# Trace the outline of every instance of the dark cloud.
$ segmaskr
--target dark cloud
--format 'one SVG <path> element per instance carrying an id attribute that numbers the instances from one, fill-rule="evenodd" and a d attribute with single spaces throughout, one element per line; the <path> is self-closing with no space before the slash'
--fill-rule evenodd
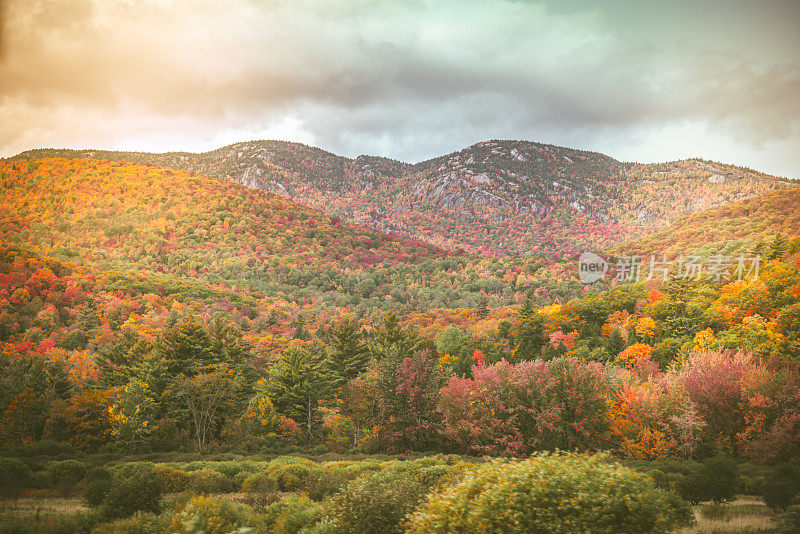
<path id="1" fill-rule="evenodd" d="M 372 153 L 415 161 L 489 138 L 524 138 L 604 151 L 621 159 L 660 160 L 697 155 L 800 177 L 800 157 L 795 148 L 800 140 L 800 44 L 796 27 L 798 8 L 794 3 L 687 2 L 654 3 L 611 1 L 600 4 L 570 0 L 550 3 L 497 1 L 408 2 L 202 1 L 95 3 L 88 0 L 13 0 L 4 3 L 0 56 L 0 156 L 39 146 L 86 146 L 154 150 L 200 150 L 247 138 L 281 137 L 316 144 L 344 154 Z"/>

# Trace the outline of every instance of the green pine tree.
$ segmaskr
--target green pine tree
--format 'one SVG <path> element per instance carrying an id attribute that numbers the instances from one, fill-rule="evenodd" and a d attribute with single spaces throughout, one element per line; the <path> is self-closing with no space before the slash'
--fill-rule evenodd
<path id="1" fill-rule="evenodd" d="M 524 302 L 515 325 L 515 342 L 516 344 L 513 355 L 515 361 L 532 360 L 538 357 L 545 342 L 544 337 L 544 322 L 542 318 L 538 313 L 531 297 L 527 297 Z"/>
<path id="2" fill-rule="evenodd" d="M 315 429 L 321 423 L 320 405 L 332 397 L 336 384 L 336 376 L 329 370 L 324 352 L 319 345 L 311 344 L 303 346 L 293 346 L 286 350 L 270 374 L 267 389 L 268 395 L 278 412 L 286 415 L 305 428 L 309 440 L 313 437 Z"/>
<path id="3" fill-rule="evenodd" d="M 390 358 L 399 361 L 412 354 L 415 350 L 419 348 L 421 340 L 411 328 L 404 327 L 400 324 L 399 319 L 394 312 L 387 312 L 382 323 L 375 327 L 373 330 L 370 342 L 370 348 L 373 358 L 378 361 L 386 358 Z"/>
<path id="4" fill-rule="evenodd" d="M 784 257 L 787 252 L 788 248 L 788 243 L 781 233 L 778 233 L 770 245 L 769 255 L 768 253 L 767 259 L 771 260 L 780 259 Z"/>
<path id="5" fill-rule="evenodd" d="M 340 384 L 358 376 L 365 370 L 369 362 L 369 350 L 362 340 L 362 334 L 359 324 L 351 318 L 346 318 L 339 322 L 331 331 L 330 353 L 328 359 L 331 370 L 335 373 Z"/>
<path id="6" fill-rule="evenodd" d="M 478 318 L 483 319 L 487 317 L 488 313 L 488 306 L 486 296 L 482 296 L 480 300 L 477 307 L 476 312 Z"/>
<path id="7" fill-rule="evenodd" d="M 606 342 L 606 349 L 608 353 L 612 359 L 616 358 L 626 347 L 626 343 L 619 330 L 615 329 L 609 336 Z"/>
<path id="8" fill-rule="evenodd" d="M 166 365 L 167 372 L 171 375 L 183 374 L 189 376 L 203 372 L 219 360 L 214 351 L 214 347 L 211 338 L 201 324 L 194 317 L 189 317 L 182 320 L 167 332 L 161 343 L 159 352 Z"/>

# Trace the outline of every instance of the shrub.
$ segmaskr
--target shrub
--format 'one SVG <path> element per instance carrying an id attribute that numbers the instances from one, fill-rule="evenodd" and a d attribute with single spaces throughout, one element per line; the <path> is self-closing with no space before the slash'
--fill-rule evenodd
<path id="1" fill-rule="evenodd" d="M 330 467 L 322 468 L 317 474 L 315 478 L 309 482 L 305 489 L 309 497 L 316 501 L 320 501 L 326 497 L 335 493 L 341 489 L 352 477 L 347 474 L 344 470 Z"/>
<path id="2" fill-rule="evenodd" d="M 350 533 L 398 533 L 403 531 L 402 519 L 414 508 L 426 492 L 414 475 L 407 472 L 388 470 L 364 476 L 351 481 L 332 500 L 330 514 L 344 531 Z"/>
<path id="3" fill-rule="evenodd" d="M 731 458 L 719 456 L 705 460 L 700 467 L 679 479 L 676 485 L 676 489 L 683 498 L 692 503 L 697 503 L 710 500 L 718 503 L 732 500 L 737 490 L 737 466 L 735 461 Z"/>
<path id="4" fill-rule="evenodd" d="M 789 506 L 792 502 L 794 498 L 800 491 L 800 466 L 796 464 L 783 464 L 775 468 L 774 472 L 764 480 L 762 487 L 762 496 L 766 504 L 773 509 L 783 509 Z"/>
<path id="5" fill-rule="evenodd" d="M 237 490 L 236 485 L 233 481 L 217 471 L 207 467 L 200 470 L 188 473 L 188 483 L 191 490 L 197 493 L 207 494 L 222 493 L 227 493 Z"/>
<path id="6" fill-rule="evenodd" d="M 277 483 L 272 476 L 264 472 L 251 475 L 245 479 L 242 485 L 242 491 L 249 493 L 273 493 L 278 491 Z"/>
<path id="7" fill-rule="evenodd" d="M 81 534 L 89 532 L 101 522 L 103 518 L 98 512 L 79 512 L 70 516 L 57 515 L 45 518 L 40 521 L 35 520 L 31 517 L 4 517 L 0 523 L 0 534 Z"/>
<path id="8" fill-rule="evenodd" d="M 85 502 L 89 507 L 96 508 L 100 507 L 105 500 L 113 485 L 112 479 L 95 479 L 88 483 L 84 491 L 83 497 Z"/>
<path id="9" fill-rule="evenodd" d="M 112 475 L 108 470 L 103 467 L 94 467 L 87 470 L 84 478 L 87 483 L 97 480 L 112 480 Z"/>
<path id="10" fill-rule="evenodd" d="M 117 475 L 122 478 L 130 478 L 139 474 L 150 474 L 157 466 L 151 462 L 132 462 L 119 465 L 116 471 Z"/>
<path id="11" fill-rule="evenodd" d="M 26 464 L 19 460 L 11 458 L 0 458 L 0 495 L 4 498 L 17 498 L 25 486 L 31 481 L 33 474 L 31 470 Z"/>
<path id="12" fill-rule="evenodd" d="M 92 534 L 149 534 L 165 532 L 169 526 L 169 519 L 161 515 L 143 512 L 136 512 L 133 516 L 107 523 L 101 525 L 92 530 Z"/>
<path id="13" fill-rule="evenodd" d="M 86 466 L 81 462 L 74 460 L 64 460 L 49 463 L 45 469 L 53 483 L 61 494 L 65 496 L 69 496 L 74 486 L 83 480 L 86 474 Z"/>
<path id="14" fill-rule="evenodd" d="M 323 506 L 304 495 L 291 495 L 269 506 L 264 517 L 268 532 L 275 534 L 295 534 L 316 524 L 323 516 Z"/>
<path id="15" fill-rule="evenodd" d="M 176 493 L 184 491 L 188 489 L 190 484 L 190 480 L 189 473 L 183 470 L 164 465 L 158 465 L 153 468 L 154 472 L 161 482 L 164 493 Z"/>
<path id="16" fill-rule="evenodd" d="M 304 528 L 301 532 L 301 534 L 343 534 L 342 532 L 336 524 L 336 523 L 329 519 L 323 519 L 312 526 Z"/>
<path id="17" fill-rule="evenodd" d="M 152 469 L 139 469 L 127 478 L 117 477 L 103 502 L 102 509 L 105 516 L 113 519 L 127 517 L 138 511 L 158 513 L 160 508 L 160 502 L 162 494 L 161 482 Z"/>
<path id="18" fill-rule="evenodd" d="M 223 462 L 219 462 L 212 466 L 214 470 L 233 480 L 239 480 L 240 483 L 248 475 L 258 471 L 258 467 L 254 462 L 248 461 L 227 461 Z"/>
<path id="19" fill-rule="evenodd" d="M 657 489 L 648 476 L 615 463 L 607 463 L 605 456 L 587 456 L 575 454 L 541 454 L 526 460 L 516 462 L 494 461 L 467 473 L 463 481 L 430 495 L 425 503 L 418 507 L 409 518 L 407 533 L 442 532 L 461 533 L 562 532 L 625 533 L 668 532 L 678 526 L 689 524 L 693 521 L 691 509 L 673 492 Z"/>
<path id="20" fill-rule="evenodd" d="M 243 507 L 219 498 L 203 496 L 197 496 L 190 499 L 182 509 L 172 515 L 169 532 L 185 533 L 228 534 L 248 525 L 250 518 Z"/>
<path id="21" fill-rule="evenodd" d="M 262 471 L 249 476 L 243 484 L 243 490 L 249 492 L 272 491 L 277 490 L 286 492 L 305 491 L 308 486 L 321 475 L 322 469 L 319 465 L 307 459 L 294 457 L 282 457 L 274 460 Z"/>

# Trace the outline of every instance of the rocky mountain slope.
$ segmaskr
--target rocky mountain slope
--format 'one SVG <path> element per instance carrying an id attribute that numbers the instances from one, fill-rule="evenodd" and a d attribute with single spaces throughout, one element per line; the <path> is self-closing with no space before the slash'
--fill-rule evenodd
<path id="1" fill-rule="evenodd" d="M 256 141 L 239 143 L 201 154 L 183 153 L 152 154 L 148 153 L 44 149 L 25 152 L 11 159 L 26 159 L 56 156 L 119 160 L 177 168 L 226 179 L 297 200 L 333 216 L 391 234 L 419 239 L 446 248 L 496 255 L 557 259 L 588 249 L 601 249 L 658 231 L 687 214 L 772 191 L 796 186 L 794 182 L 738 167 L 696 159 L 659 164 L 623 163 L 602 154 L 531 142 L 494 140 L 478 143 L 457 152 L 414 164 L 374 156 L 344 157 L 313 147 L 282 141 Z"/>

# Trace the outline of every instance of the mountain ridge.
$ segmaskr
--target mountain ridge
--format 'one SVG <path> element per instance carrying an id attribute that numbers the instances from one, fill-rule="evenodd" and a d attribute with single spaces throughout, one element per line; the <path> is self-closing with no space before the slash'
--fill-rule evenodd
<path id="1" fill-rule="evenodd" d="M 414 164 L 377 156 L 361 155 L 351 159 L 316 147 L 288 141 L 251 141 L 236 143 L 203 153 L 174 152 L 158 153 L 85 150 L 36 149 L 16 155 L 11 160 L 53 156 L 121 160 L 189 171 L 227 180 L 288 197 L 333 216 L 392 235 L 415 238 L 443 248 L 499 256 L 521 256 L 558 259 L 586 249 L 601 249 L 662 230 L 686 214 L 778 189 L 797 186 L 796 182 L 735 166 L 695 159 L 655 164 L 624 163 L 600 153 L 530 141 L 488 140 Z"/>

